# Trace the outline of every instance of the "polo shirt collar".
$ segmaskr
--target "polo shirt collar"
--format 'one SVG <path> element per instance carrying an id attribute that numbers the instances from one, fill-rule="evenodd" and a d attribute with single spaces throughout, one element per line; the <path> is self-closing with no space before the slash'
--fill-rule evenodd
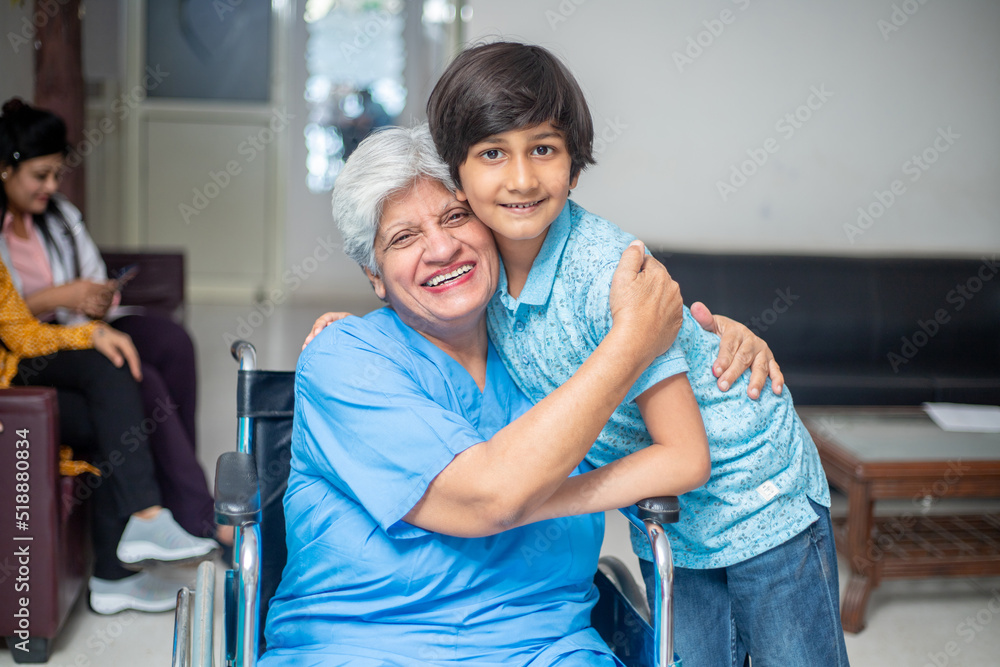
<path id="1" fill-rule="evenodd" d="M 555 279 L 560 260 L 572 228 L 570 202 L 568 201 L 554 222 L 550 225 L 542 246 L 534 261 L 525 285 L 517 299 L 509 295 L 507 278 L 501 257 L 500 277 L 498 289 L 501 301 L 509 310 L 516 311 L 520 304 L 535 306 L 544 305 L 548 301 Z"/>

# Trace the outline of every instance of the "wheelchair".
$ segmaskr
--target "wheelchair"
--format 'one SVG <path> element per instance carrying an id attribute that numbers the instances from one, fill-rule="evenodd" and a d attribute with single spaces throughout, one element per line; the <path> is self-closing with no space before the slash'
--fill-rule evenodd
<path id="1" fill-rule="evenodd" d="M 239 366 L 237 393 L 238 451 L 222 453 L 217 464 L 215 487 L 215 510 L 218 523 L 236 527 L 232 568 L 225 572 L 222 650 L 226 667 L 253 667 L 266 647 L 261 625 L 270 600 L 275 593 L 287 558 L 283 498 L 289 473 L 294 395 L 294 371 L 258 371 L 254 346 L 246 341 L 234 341 L 231 351 Z M 671 548 L 661 525 L 678 521 L 679 507 L 676 496 L 646 499 L 621 512 L 649 538 L 656 570 L 656 608 L 649 611 L 644 592 L 621 561 L 612 557 L 601 558 L 594 582 L 600 594 L 590 621 L 617 657 L 628 667 L 682 667 L 673 650 L 672 601 L 673 568 Z M 177 667 L 210 667 L 214 665 L 213 618 L 215 579 L 214 563 L 200 564 L 195 592 L 186 587 L 179 590 L 175 618 L 172 666 Z"/>

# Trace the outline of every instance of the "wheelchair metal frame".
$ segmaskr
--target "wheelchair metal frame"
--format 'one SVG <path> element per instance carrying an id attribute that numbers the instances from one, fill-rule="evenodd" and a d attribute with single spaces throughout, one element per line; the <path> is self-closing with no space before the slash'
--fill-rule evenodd
<path id="1" fill-rule="evenodd" d="M 218 524 L 235 526 L 233 569 L 226 571 L 226 614 L 237 614 L 235 625 L 228 618 L 224 620 L 225 667 L 253 667 L 257 664 L 260 633 L 261 508 L 254 452 L 252 417 L 238 417 L 238 451 L 224 453 L 219 459 L 216 478 L 216 517 Z M 620 561 L 602 559 L 601 567 L 612 571 L 612 579 L 629 578 L 632 590 L 631 603 L 639 615 L 652 621 L 655 643 L 654 667 L 682 667 L 674 654 L 672 587 L 674 574 L 671 548 L 662 526 L 679 520 L 679 508 L 676 496 L 646 499 L 637 503 L 638 511 L 621 510 L 628 520 L 647 536 L 653 551 L 656 587 L 655 609 L 648 611 L 645 598 L 634 599 L 640 590 Z M 213 563 L 203 563 L 198 572 L 197 590 L 193 593 L 186 586 L 179 591 L 175 622 L 172 666 L 177 667 L 209 667 L 214 666 L 212 637 L 215 571 Z M 239 364 L 239 371 L 256 371 L 256 351 L 251 343 L 240 340 L 233 343 L 231 353 Z M 225 479 L 239 479 L 243 484 L 226 488 Z M 236 467 L 235 475 L 225 475 L 225 469 Z"/>

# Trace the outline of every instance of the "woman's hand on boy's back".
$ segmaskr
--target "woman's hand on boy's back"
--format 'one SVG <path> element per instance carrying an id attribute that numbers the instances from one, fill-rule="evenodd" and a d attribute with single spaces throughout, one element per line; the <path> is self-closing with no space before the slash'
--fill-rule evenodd
<path id="1" fill-rule="evenodd" d="M 705 304 L 696 302 L 690 306 L 690 311 L 698 323 L 706 330 L 717 334 L 721 337 L 719 355 L 713 365 L 713 373 L 718 379 L 718 386 L 721 391 L 726 392 L 748 368 L 752 370 L 747 393 L 751 399 L 758 399 L 767 378 L 771 378 L 771 387 L 774 395 L 781 395 L 784 378 L 779 366 L 766 342 L 744 325 L 724 316 L 713 315 Z"/>
<path id="2" fill-rule="evenodd" d="M 327 312 L 320 316 L 314 323 L 302 346 L 303 350 L 321 331 L 334 322 L 347 317 L 352 313 L 344 312 Z"/>

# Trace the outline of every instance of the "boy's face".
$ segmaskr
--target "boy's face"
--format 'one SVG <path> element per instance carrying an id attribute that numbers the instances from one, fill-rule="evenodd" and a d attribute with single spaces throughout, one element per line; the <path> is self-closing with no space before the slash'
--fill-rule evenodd
<path id="1" fill-rule="evenodd" d="M 477 217 L 500 237 L 514 241 L 543 240 L 545 231 L 561 212 L 572 188 L 576 186 L 577 178 L 571 178 L 571 159 L 563 132 L 548 122 L 535 126 L 511 130 L 486 138 L 470 147 L 464 162 L 458 169 L 462 187 L 458 194 L 459 200 L 467 200 Z"/>

